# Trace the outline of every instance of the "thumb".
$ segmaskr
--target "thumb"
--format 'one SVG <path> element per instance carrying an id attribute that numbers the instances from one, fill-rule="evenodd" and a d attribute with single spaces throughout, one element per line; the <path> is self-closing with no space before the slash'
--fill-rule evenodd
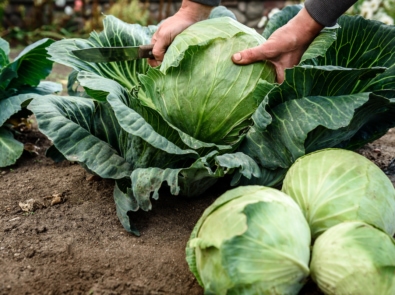
<path id="1" fill-rule="evenodd" d="M 244 50 L 234 54 L 232 57 L 232 61 L 236 64 L 243 65 L 245 65 L 260 61 L 267 59 L 266 55 L 263 52 L 259 46 Z"/>

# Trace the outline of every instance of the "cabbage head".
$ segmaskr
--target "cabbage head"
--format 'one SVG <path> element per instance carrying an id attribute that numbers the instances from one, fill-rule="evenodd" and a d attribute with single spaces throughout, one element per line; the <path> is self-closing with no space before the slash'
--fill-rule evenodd
<path id="1" fill-rule="evenodd" d="M 328 295 L 378 295 L 391 295 L 395 294 L 395 243 L 393 239 L 385 233 L 369 225 L 359 221 L 352 222 L 343 222 L 329 229 L 318 238 L 313 246 L 311 266 L 311 275 L 313 279 L 324 293 Z"/>
<path id="2" fill-rule="evenodd" d="M 287 173 L 283 183 L 282 191 L 292 197 L 300 206 L 310 226 L 313 239 L 329 228 L 343 221 L 352 220 L 363 221 L 381 229 L 392 236 L 395 232 L 395 190 L 390 180 L 381 169 L 363 156 L 351 151 L 340 149 L 324 149 L 299 158 L 291 167 Z"/>
<path id="3" fill-rule="evenodd" d="M 309 274 L 310 244 L 311 240 L 309 227 L 299 207 L 290 197 L 278 190 L 260 186 L 242 186 L 226 192 L 207 208 L 195 227 L 187 246 L 187 261 L 191 270 L 207 294 L 297 294 L 303 285 L 305 279 Z"/>
<path id="4" fill-rule="evenodd" d="M 139 77 L 146 91 L 147 99 L 142 102 L 154 109 L 170 124 L 193 138 L 207 143 L 226 144 L 234 144 L 252 123 L 251 117 L 265 97 L 261 95 L 253 95 L 257 85 L 261 78 L 267 82 L 275 82 L 275 69 L 269 62 L 260 62 L 245 66 L 235 65 L 230 58 L 234 53 L 244 49 L 257 46 L 265 42 L 265 38 L 252 29 L 245 26 L 230 17 L 218 17 L 199 22 L 188 28 L 176 37 L 166 52 L 161 68 L 150 69 L 147 74 Z"/>

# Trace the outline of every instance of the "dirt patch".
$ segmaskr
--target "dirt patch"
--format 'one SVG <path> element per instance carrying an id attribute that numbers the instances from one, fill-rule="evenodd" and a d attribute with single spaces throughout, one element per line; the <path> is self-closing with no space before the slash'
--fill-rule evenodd
<path id="1" fill-rule="evenodd" d="M 124 231 L 116 216 L 114 202 L 112 198 L 113 180 L 96 180 L 77 164 L 66 162 L 57 164 L 44 156 L 44 149 L 50 142 L 39 133 L 33 132 L 26 136 L 25 141 L 34 142 L 40 149 L 38 155 L 25 153 L 16 165 L 0 171 L 0 233 L 0 262 L 2 273 L 0 280 L 0 294 L 178 294 L 202 294 L 203 291 L 189 271 L 185 259 L 184 249 L 190 233 L 201 214 L 218 196 L 228 188 L 224 183 L 220 183 L 208 193 L 199 198 L 189 200 L 162 193 L 159 200 L 153 204 L 153 210 L 149 212 L 136 212 L 133 217 L 136 224 L 141 231 L 141 237 L 135 237 Z M 392 160 L 394 153 L 395 132 L 391 131 L 385 136 L 360 150 L 360 152 L 385 169 Z M 34 199 L 45 205 L 32 213 L 22 211 L 18 202 Z M 320 294 L 312 284 L 308 284 L 301 294 Z M 48 200 L 52 200 L 54 195 L 62 195 L 62 201 L 51 206 Z"/>
<path id="2" fill-rule="evenodd" d="M 0 294 L 53 294 L 203 294 L 203 290 L 189 271 L 185 258 L 185 246 L 193 227 L 205 209 L 222 193 L 229 188 L 224 182 L 220 182 L 208 193 L 196 199 L 185 199 L 161 192 L 160 200 L 153 202 L 153 210 L 147 213 L 140 211 L 133 215 L 134 222 L 141 231 L 141 237 L 136 237 L 127 233 L 117 219 L 112 195 L 114 183 L 109 180 L 101 180 L 91 176 L 79 165 L 69 162 L 56 163 L 45 157 L 44 151 L 51 143 L 40 133 L 34 131 L 21 136 L 22 141 L 36 146 L 35 153 L 26 152 L 15 166 L 0 169 L 0 267 L 2 274 L 0 278 Z M 395 131 L 390 130 L 384 137 L 364 147 L 359 152 L 376 163 L 381 169 L 392 171 L 392 161 L 395 156 Z M 40 205 L 32 212 L 22 211 L 18 203 L 33 199 Z M 300 294 L 306 295 L 321 294 L 313 284 L 309 283 Z M 52 76 L 53 80 L 65 83 L 63 76 Z M 51 204 L 56 197 L 60 197 L 55 204 Z M 67 71 L 57 65 L 58 71 Z M 389 175 L 393 183 L 395 178 Z"/>
<path id="3" fill-rule="evenodd" d="M 150 213 L 138 212 L 134 215 L 135 223 L 141 231 L 141 237 L 134 237 L 126 232 L 117 219 L 112 194 L 114 182 L 107 180 L 98 180 L 90 176 L 79 165 L 68 162 L 56 164 L 42 154 L 48 141 L 39 133 L 31 133 L 26 140 L 34 141 L 40 149 L 39 155 L 24 154 L 17 164 L 1 171 L 0 182 L 1 187 L 0 200 L 0 261 L 2 272 L 0 279 L 0 294 L 193 294 L 201 294 L 202 291 L 189 271 L 185 259 L 185 246 L 194 225 L 205 208 L 221 193 L 221 189 L 213 190 L 210 194 L 199 199 L 189 200 L 164 194 L 153 205 L 153 209 Z M 44 206 L 31 213 L 22 211 L 18 203 L 33 198 Z M 52 200 L 54 195 L 62 195 L 62 202 L 52 205 L 45 200 Z"/>

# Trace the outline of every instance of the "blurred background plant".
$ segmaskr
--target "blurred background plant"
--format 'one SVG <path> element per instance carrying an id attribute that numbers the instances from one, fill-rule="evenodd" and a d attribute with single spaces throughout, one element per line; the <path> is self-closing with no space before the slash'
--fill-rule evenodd
<path id="1" fill-rule="evenodd" d="M 8 5 L 8 1 L 4 0 L 0 0 L 0 20 L 3 20 L 4 16 L 4 12 L 7 5 Z M 4 30 L 4 28 L 2 22 L 0 22 L 0 31 Z"/>
<path id="2" fill-rule="evenodd" d="M 144 4 L 137 0 L 118 0 L 110 6 L 103 14 L 100 5 L 92 5 L 92 17 L 86 20 L 84 27 L 84 32 L 88 33 L 94 30 L 99 31 L 103 30 L 103 18 L 107 15 L 112 15 L 128 23 L 136 23 L 145 26 L 152 23 L 152 19 L 151 21 L 148 8 L 149 4 L 147 0 Z"/>
<path id="3" fill-rule="evenodd" d="M 395 13 L 395 0 L 360 0 L 350 8 L 346 13 L 353 15 L 360 15 L 367 19 L 377 20 L 384 23 L 388 25 L 394 25 Z"/>
<path id="4" fill-rule="evenodd" d="M 102 20 L 105 15 L 113 15 L 126 22 L 133 23 L 138 23 L 142 25 L 154 24 L 157 22 L 150 17 L 149 8 L 149 2 L 142 2 L 138 0 L 27 0 L 0 0 L 0 36 L 9 42 L 13 47 L 18 46 L 25 46 L 43 38 L 50 38 L 56 40 L 67 38 L 80 37 L 84 38 L 93 30 L 99 31 L 102 30 Z"/>
<path id="5" fill-rule="evenodd" d="M 102 22 L 104 15 L 112 15 L 128 23 L 137 23 L 143 25 L 157 24 L 162 20 L 174 14 L 179 8 L 182 0 L 0 0 L 0 36 L 8 41 L 12 47 L 28 45 L 42 38 L 51 38 L 55 40 L 66 38 L 80 37 L 85 38 L 93 30 L 102 31 Z M 268 20 L 285 6 L 291 4 L 303 3 L 305 1 L 280 0 L 250 1 L 246 0 L 222 0 L 221 4 L 225 6 L 235 13 L 238 20 L 248 26 L 255 28 L 258 32 L 262 32 Z M 361 15 L 366 18 L 380 21 L 393 26 L 395 17 L 395 0 L 360 0 L 346 12 L 352 15 Z"/>

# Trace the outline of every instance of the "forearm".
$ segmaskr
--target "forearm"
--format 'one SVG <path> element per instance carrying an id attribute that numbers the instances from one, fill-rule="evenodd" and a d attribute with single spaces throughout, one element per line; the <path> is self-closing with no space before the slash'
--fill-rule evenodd
<path id="1" fill-rule="evenodd" d="M 331 26 L 335 25 L 337 20 L 342 14 L 346 12 L 347 9 L 357 2 L 357 0 L 305 0 L 305 7 L 313 19 L 324 26 Z"/>
<path id="2" fill-rule="evenodd" d="M 193 2 L 201 4 L 208 6 L 215 7 L 213 6 L 218 6 L 220 4 L 220 0 L 192 0 Z"/>
<path id="3" fill-rule="evenodd" d="M 177 13 L 185 16 L 189 18 L 195 22 L 207 19 L 208 18 L 213 7 L 213 5 L 209 5 L 202 2 L 214 2 L 217 0 L 196 0 L 198 1 L 183 0 L 180 9 Z"/>

